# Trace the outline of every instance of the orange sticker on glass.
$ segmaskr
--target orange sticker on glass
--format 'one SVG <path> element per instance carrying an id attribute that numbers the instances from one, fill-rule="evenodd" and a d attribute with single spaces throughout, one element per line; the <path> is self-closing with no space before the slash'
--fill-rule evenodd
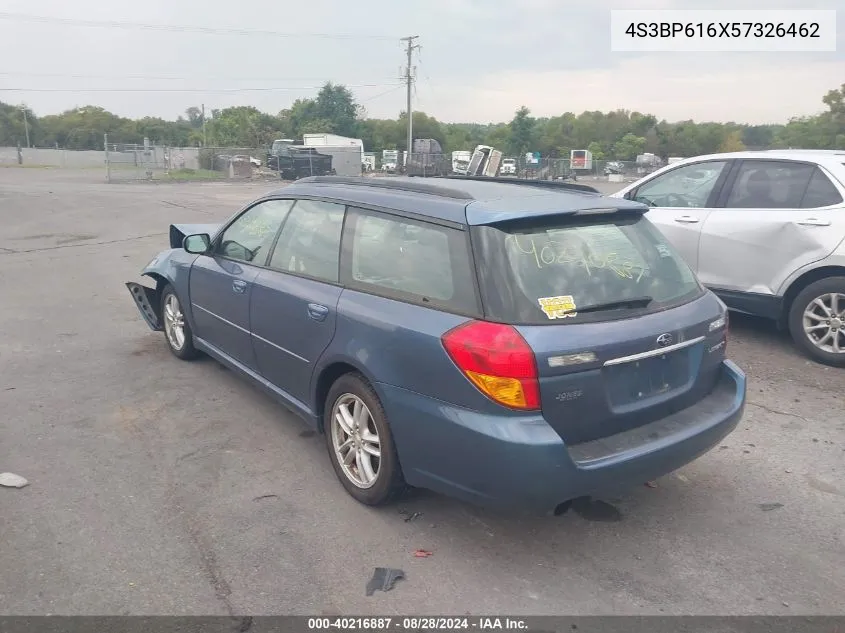
<path id="1" fill-rule="evenodd" d="M 537 299 L 541 309 L 550 320 L 577 316 L 576 305 L 573 296 L 569 295 L 564 296 L 544 297 Z"/>

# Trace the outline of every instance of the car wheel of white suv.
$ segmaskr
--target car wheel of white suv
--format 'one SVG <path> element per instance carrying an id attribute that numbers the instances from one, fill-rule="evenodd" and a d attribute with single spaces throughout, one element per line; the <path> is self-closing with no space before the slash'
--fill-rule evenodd
<path id="1" fill-rule="evenodd" d="M 807 355 L 824 364 L 839 367 L 845 367 L 845 277 L 828 277 L 811 284 L 798 294 L 791 305 L 789 315 L 789 328 L 791 336 L 799 348 Z"/>

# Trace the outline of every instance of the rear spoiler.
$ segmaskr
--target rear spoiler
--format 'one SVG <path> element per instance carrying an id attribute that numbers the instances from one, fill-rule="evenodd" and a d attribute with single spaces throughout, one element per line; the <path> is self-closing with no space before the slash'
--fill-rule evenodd
<path id="1" fill-rule="evenodd" d="M 641 216 L 649 210 L 648 206 L 623 200 L 613 200 L 606 198 L 600 198 L 594 206 L 586 205 L 563 209 L 554 206 L 535 210 L 513 209 L 487 210 L 482 207 L 476 208 L 474 203 L 468 205 L 466 210 L 468 223 L 472 225 L 503 226 L 529 226 L 542 223 L 556 218 L 572 221 L 590 217 L 601 218 L 615 217 L 624 218 L 631 218 Z"/>
<path id="2" fill-rule="evenodd" d="M 170 224 L 169 233 L 170 248 L 175 249 L 182 248 L 185 236 L 205 233 L 212 237 L 216 233 L 220 226 L 219 224 Z"/>
<path id="3" fill-rule="evenodd" d="M 462 180 L 469 180 L 489 182 L 496 182 L 505 184 L 529 186 L 550 189 L 567 189 L 573 191 L 578 191 L 587 193 L 600 194 L 601 192 L 595 188 L 588 185 L 574 183 L 567 181 L 554 180 L 522 179 L 494 176 L 456 175 L 442 176 L 447 179 Z"/>

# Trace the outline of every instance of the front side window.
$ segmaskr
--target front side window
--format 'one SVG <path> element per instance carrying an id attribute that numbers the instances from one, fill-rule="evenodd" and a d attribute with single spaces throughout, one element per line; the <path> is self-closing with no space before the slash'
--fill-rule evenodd
<path id="1" fill-rule="evenodd" d="M 278 231 L 293 204 L 292 200 L 269 200 L 259 203 L 247 210 L 229 225 L 222 235 L 216 247 L 216 253 L 221 256 L 235 260 L 263 265 Z"/>
<path id="2" fill-rule="evenodd" d="M 281 232 L 276 246 L 270 259 L 269 266 L 277 270 L 303 275 L 335 284 L 338 280 L 340 242 L 345 211 L 345 206 L 341 204 L 309 200 L 298 200 L 294 206 Z"/>
<path id="3" fill-rule="evenodd" d="M 476 313 L 478 309 L 465 233 L 459 230 L 404 218 L 356 210 L 351 246 L 348 274 L 351 286 L 402 300 L 438 307 L 460 313 Z"/>
<path id="4" fill-rule="evenodd" d="M 811 164 L 785 161 L 763 160 L 744 160 L 740 166 L 725 207 L 736 209 L 801 209 L 801 202 L 816 167 Z"/>
<path id="5" fill-rule="evenodd" d="M 532 324 L 564 323 L 603 320 L 665 309 L 697 298 L 703 291 L 690 269 L 655 227 L 643 216 L 570 221 L 564 218 L 557 222 L 510 230 L 493 226 L 474 227 L 473 239 L 478 243 L 479 260 L 478 269 L 486 311 L 491 318 L 511 323 Z"/>
<path id="6" fill-rule="evenodd" d="M 683 166 L 667 172 L 645 183 L 637 190 L 633 199 L 653 207 L 661 207 L 702 208 L 706 206 L 720 176 L 728 161 L 707 161 Z"/>

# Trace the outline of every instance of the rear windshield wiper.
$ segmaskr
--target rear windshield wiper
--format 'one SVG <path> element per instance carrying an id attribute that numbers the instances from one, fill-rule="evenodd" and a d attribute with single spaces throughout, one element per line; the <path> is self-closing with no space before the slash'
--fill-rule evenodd
<path id="1" fill-rule="evenodd" d="M 616 309 L 621 308 L 636 308 L 645 307 L 653 301 L 653 298 L 649 296 L 644 296 L 615 301 L 590 305 L 584 308 L 578 308 L 566 312 L 575 313 L 585 313 Z"/>

